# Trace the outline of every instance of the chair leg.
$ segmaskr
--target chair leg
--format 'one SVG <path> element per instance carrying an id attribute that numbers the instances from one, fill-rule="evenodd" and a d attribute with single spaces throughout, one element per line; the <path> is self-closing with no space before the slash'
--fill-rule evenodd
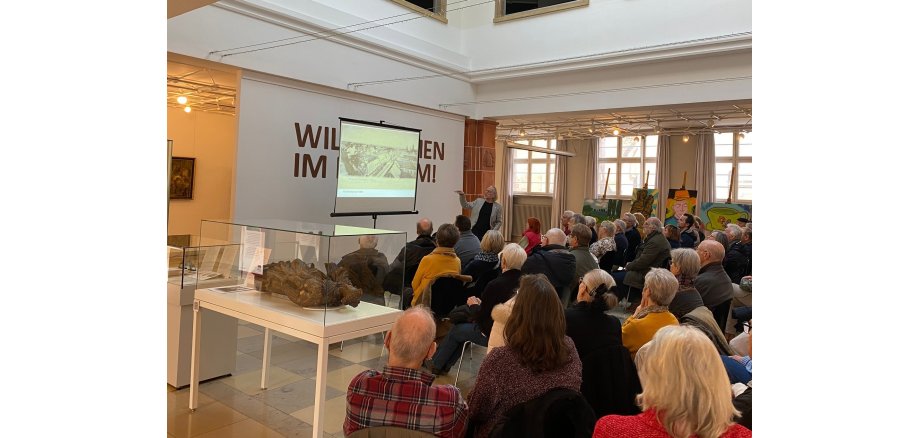
<path id="1" fill-rule="evenodd" d="M 457 386 L 459 379 L 460 372 L 462 369 L 462 365 L 463 357 L 466 351 L 468 344 L 470 348 L 471 360 L 470 364 L 472 368 L 472 341 L 465 341 L 462 347 L 461 354 L 459 361 L 458 369 L 455 380 L 455 386 Z"/>

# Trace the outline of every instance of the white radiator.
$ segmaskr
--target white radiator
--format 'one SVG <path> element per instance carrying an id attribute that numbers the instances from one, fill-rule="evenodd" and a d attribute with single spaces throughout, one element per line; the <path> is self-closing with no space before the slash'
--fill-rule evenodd
<path id="1" fill-rule="evenodd" d="M 551 221 L 552 205 L 552 198 L 548 197 L 530 196 L 514 196 L 512 211 L 512 224 L 510 241 L 517 242 L 523 234 L 527 227 L 527 218 L 534 217 L 540 221 L 541 225 L 541 232 L 544 233 L 555 224 Z"/>

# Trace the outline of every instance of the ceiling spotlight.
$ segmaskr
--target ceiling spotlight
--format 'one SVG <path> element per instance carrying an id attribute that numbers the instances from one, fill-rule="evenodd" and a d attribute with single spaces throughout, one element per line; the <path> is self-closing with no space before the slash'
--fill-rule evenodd
<path id="1" fill-rule="evenodd" d="M 685 134 L 682 138 L 682 141 L 686 143 L 689 142 L 690 136 Z"/>
<path id="2" fill-rule="evenodd" d="M 525 128 L 521 128 L 518 133 L 519 136 L 524 136 L 526 133 L 524 129 Z"/>
<path id="3" fill-rule="evenodd" d="M 739 132 L 738 135 L 739 140 L 743 140 L 745 136 L 744 137 L 744 132 Z"/>
<path id="4" fill-rule="evenodd" d="M 190 113 L 191 111 L 191 107 L 189 106 L 185 106 L 184 110 L 186 113 Z"/>
<path id="5" fill-rule="evenodd" d="M 637 143 L 641 140 L 639 136 L 638 135 L 633 137 L 634 142 L 638 142 Z"/>
<path id="6" fill-rule="evenodd" d="M 592 119 L 591 125 L 588 130 L 589 132 L 589 133 L 593 134 L 595 130 L 594 127 L 594 122 Z"/>
<path id="7" fill-rule="evenodd" d="M 614 127 L 613 130 L 613 134 L 614 136 L 618 136 L 620 133 L 619 129 L 616 127 Z"/>
<path id="8" fill-rule="evenodd" d="M 177 98 L 177 102 L 180 104 L 184 105 L 186 104 L 188 100 L 186 96 L 180 96 Z"/>

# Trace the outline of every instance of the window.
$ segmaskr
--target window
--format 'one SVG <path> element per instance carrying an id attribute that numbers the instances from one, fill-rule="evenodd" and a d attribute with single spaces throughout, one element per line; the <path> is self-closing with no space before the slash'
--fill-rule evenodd
<path id="1" fill-rule="evenodd" d="M 716 179 L 716 200 L 721 201 L 727 199 L 730 183 L 732 187 L 732 201 L 745 204 L 752 203 L 752 166 L 753 132 L 739 133 L 715 133 Z M 733 166 L 735 170 L 734 181 L 730 181 Z"/>
<path id="2" fill-rule="evenodd" d="M 647 179 L 649 189 L 655 188 L 657 160 L 658 135 L 643 136 L 605 137 L 599 140 L 598 159 L 597 195 L 602 195 L 606 192 L 608 198 L 614 197 L 631 198 L 633 188 L 643 188 Z"/>
<path id="3" fill-rule="evenodd" d="M 494 22 L 499 22 L 506 21 L 574 8 L 588 6 L 589 0 L 495 0 L 496 10 Z"/>
<path id="4" fill-rule="evenodd" d="M 390 0 L 395 3 L 422 14 L 436 19 L 447 24 L 446 11 L 447 0 Z"/>
<path id="5" fill-rule="evenodd" d="M 513 194 L 551 195 L 554 193 L 555 171 L 555 155 L 519 149 L 513 149 Z M 534 140 L 519 140 L 514 143 L 540 148 L 556 150 L 556 139 L 536 139 Z"/>

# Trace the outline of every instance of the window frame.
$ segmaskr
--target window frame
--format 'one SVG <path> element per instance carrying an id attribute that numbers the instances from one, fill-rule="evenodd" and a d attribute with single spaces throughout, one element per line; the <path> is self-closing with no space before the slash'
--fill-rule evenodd
<path id="1" fill-rule="evenodd" d="M 616 174 L 614 180 L 614 193 L 611 195 L 608 189 L 607 199 L 613 199 L 628 200 L 632 199 L 632 192 L 620 196 L 621 186 L 621 179 L 623 163 L 627 164 L 640 163 L 640 175 L 644 176 L 647 169 L 646 166 L 651 163 L 654 163 L 656 172 L 655 178 L 649 178 L 649 189 L 655 189 L 658 169 L 657 163 L 659 158 L 657 150 L 654 157 L 646 157 L 648 135 L 642 135 L 640 141 L 640 157 L 623 157 L 623 136 L 616 136 L 602 137 L 598 139 L 598 150 L 596 156 L 597 182 L 594 188 L 594 195 L 595 199 L 603 193 L 602 188 L 600 184 L 606 180 L 606 173 L 602 173 L 602 164 L 615 163 Z M 607 157 L 601 157 L 600 148 L 601 143 L 604 139 L 615 138 L 616 142 L 617 155 L 613 158 Z M 660 135 L 653 135 L 657 137 L 660 142 Z"/>
<path id="2" fill-rule="evenodd" d="M 736 170 L 730 183 L 734 189 L 734 195 L 731 203 L 747 205 L 752 205 L 754 199 L 742 199 L 738 196 L 739 192 L 740 172 L 740 163 L 752 164 L 752 156 L 739 156 L 741 141 L 738 134 L 744 131 L 732 131 L 732 157 L 723 156 L 723 157 L 716 156 L 715 161 L 716 165 L 720 163 L 730 163 Z M 718 197 L 717 195 L 716 199 L 724 199 L 728 197 Z M 753 147 L 753 143 L 749 144 Z M 718 188 L 715 190 L 718 192 Z"/>
<path id="3" fill-rule="evenodd" d="M 555 195 L 555 165 L 556 155 L 544 152 L 545 158 L 541 159 L 534 159 L 532 154 L 539 152 L 523 149 L 515 149 L 512 154 L 512 188 L 511 192 L 515 195 L 532 196 L 546 196 L 551 197 Z M 555 151 L 558 145 L 556 138 L 530 138 L 511 141 L 509 143 L 523 145 L 518 141 L 527 141 L 527 146 L 534 148 L 546 149 L 548 151 Z M 546 187 L 546 191 L 542 192 L 535 192 L 531 191 L 532 185 L 533 164 L 545 164 Z M 514 180 L 517 173 L 515 171 L 515 165 L 527 162 L 527 178 L 526 182 L 527 192 L 522 192 L 514 189 L 515 184 L 519 182 Z M 515 157 L 517 151 L 527 151 L 527 158 L 519 158 Z M 544 147 L 534 145 L 534 141 L 546 141 L 548 146 Z"/>
<path id="4" fill-rule="evenodd" d="M 430 11 L 412 3 L 406 0 L 390 0 L 391 2 L 416 12 L 422 15 L 435 19 L 444 23 L 448 23 L 446 7 L 448 0 L 433 0 L 435 12 Z"/>
<path id="5" fill-rule="evenodd" d="M 581 7 L 587 7 L 589 4 L 589 0 L 573 0 L 565 3 L 536 8 L 531 10 L 508 14 L 504 14 L 506 4 L 505 0 L 495 0 L 495 15 L 492 23 L 497 23 L 509 21 L 536 16 L 549 13 L 553 13 Z"/>

